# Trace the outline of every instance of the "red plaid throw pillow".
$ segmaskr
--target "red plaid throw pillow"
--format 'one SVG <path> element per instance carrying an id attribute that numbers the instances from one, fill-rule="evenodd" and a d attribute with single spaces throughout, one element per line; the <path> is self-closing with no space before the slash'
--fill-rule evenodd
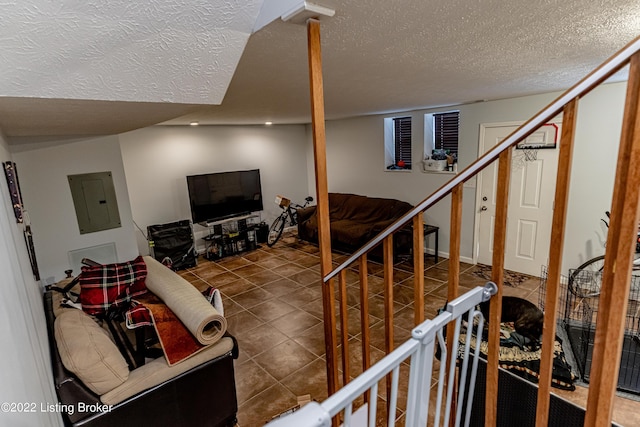
<path id="1" fill-rule="evenodd" d="M 131 261 L 122 263 L 110 264 L 92 267 L 83 267 L 80 276 L 80 284 L 81 288 L 80 297 L 82 308 L 86 313 L 94 315 L 104 314 L 112 305 L 119 306 L 128 306 L 132 296 L 141 295 L 147 291 L 145 281 L 147 270 L 142 255 Z"/>

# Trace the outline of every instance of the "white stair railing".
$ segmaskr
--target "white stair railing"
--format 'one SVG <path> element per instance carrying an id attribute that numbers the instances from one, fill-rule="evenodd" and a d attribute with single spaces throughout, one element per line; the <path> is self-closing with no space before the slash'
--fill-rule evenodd
<path id="1" fill-rule="evenodd" d="M 402 363 L 410 358 L 410 374 L 407 388 L 406 426 L 425 426 L 428 418 L 432 372 L 436 338 L 439 344 L 441 364 L 440 362 L 437 396 L 435 407 L 435 426 L 449 426 L 455 384 L 458 380 L 458 394 L 455 417 L 455 426 L 461 425 L 463 411 L 466 415 L 463 425 L 469 425 L 479 353 L 479 345 L 475 350 L 468 375 L 469 366 L 471 335 L 481 336 L 484 324 L 484 319 L 481 312 L 476 310 L 476 306 L 481 302 L 489 300 L 497 291 L 497 286 L 490 281 L 483 287 L 478 287 L 448 303 L 445 310 L 432 320 L 427 320 L 413 329 L 411 338 L 331 396 L 321 403 L 310 402 L 297 411 L 269 423 L 267 427 L 329 427 L 333 417 L 341 415 L 344 427 L 357 427 L 366 425 L 358 421 L 353 411 L 353 402 L 368 391 L 371 397 L 368 404 L 360 408 L 357 412 L 368 411 L 366 426 L 372 427 L 376 426 L 378 382 L 391 373 L 392 377 L 391 395 L 388 401 L 387 426 L 394 426 L 397 415 L 397 400 L 399 389 L 399 370 Z M 453 355 L 460 354 L 459 376 L 454 375 L 457 363 L 451 363 L 448 376 L 446 374 L 447 349 L 444 336 L 444 328 L 454 321 L 453 342 Z M 458 347 L 460 331 L 463 318 L 472 320 L 468 322 L 467 333 L 464 349 L 460 353 Z M 446 376 L 448 378 L 446 400 L 444 394 Z"/>

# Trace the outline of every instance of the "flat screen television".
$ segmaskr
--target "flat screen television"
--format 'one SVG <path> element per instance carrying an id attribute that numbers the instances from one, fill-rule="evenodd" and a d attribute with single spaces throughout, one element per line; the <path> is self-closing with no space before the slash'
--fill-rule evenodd
<path id="1" fill-rule="evenodd" d="M 259 169 L 254 170 L 238 171 L 215 173 L 187 176 L 187 183 L 193 223 L 204 223 L 242 215 L 263 210 L 263 204 Z"/>

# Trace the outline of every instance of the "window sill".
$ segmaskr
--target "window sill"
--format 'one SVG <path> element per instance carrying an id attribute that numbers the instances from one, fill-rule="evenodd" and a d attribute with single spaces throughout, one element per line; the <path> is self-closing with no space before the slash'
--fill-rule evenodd
<path id="1" fill-rule="evenodd" d="M 457 171 L 446 171 L 427 170 L 422 170 L 422 173 L 429 174 L 433 174 L 452 175 L 456 175 L 457 173 Z"/>
<path id="2" fill-rule="evenodd" d="M 398 173 L 396 172 L 403 173 L 408 173 L 412 172 L 412 169 L 385 169 L 385 172 L 389 172 Z"/>

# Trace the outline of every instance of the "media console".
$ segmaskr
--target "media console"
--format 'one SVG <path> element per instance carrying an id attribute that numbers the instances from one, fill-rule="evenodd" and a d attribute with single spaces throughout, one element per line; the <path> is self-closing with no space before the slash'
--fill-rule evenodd
<path id="1" fill-rule="evenodd" d="M 217 260 L 229 256 L 256 249 L 259 241 L 259 229 L 263 227 L 260 223 L 260 215 L 256 213 L 205 223 L 210 233 L 202 239 L 206 242 L 206 247 L 204 257 L 209 260 Z"/>

